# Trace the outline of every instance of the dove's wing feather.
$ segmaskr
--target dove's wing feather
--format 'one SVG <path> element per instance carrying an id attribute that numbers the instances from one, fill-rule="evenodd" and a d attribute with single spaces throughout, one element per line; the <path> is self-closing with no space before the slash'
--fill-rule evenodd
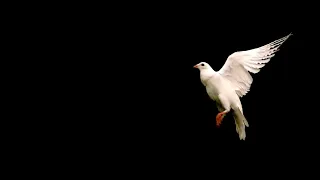
<path id="1" fill-rule="evenodd" d="M 218 72 L 223 76 L 229 80 L 235 89 L 236 93 L 240 97 L 244 96 L 250 89 L 253 80 L 249 72 L 254 73 L 258 73 L 262 67 L 264 67 L 266 63 L 268 63 L 273 56 L 274 56 L 276 51 L 278 51 L 281 44 L 287 40 L 292 34 L 290 34 L 284 37 L 265 45 L 251 50 L 243 51 L 236 52 L 230 55 L 223 66 Z"/>

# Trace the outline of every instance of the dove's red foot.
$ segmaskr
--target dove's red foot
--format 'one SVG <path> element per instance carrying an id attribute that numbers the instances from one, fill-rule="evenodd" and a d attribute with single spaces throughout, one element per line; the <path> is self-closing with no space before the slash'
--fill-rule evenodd
<path id="1" fill-rule="evenodd" d="M 216 119 L 216 126 L 219 127 L 220 126 L 225 114 L 227 113 L 225 112 L 221 112 L 217 114 Z"/>

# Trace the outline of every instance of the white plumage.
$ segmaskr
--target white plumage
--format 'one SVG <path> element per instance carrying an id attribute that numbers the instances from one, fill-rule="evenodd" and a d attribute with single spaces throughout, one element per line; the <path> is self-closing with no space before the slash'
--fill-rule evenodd
<path id="1" fill-rule="evenodd" d="M 240 98 L 249 92 L 253 80 L 249 72 L 253 73 L 257 73 L 266 65 L 279 49 L 279 47 L 293 34 L 291 34 L 265 45 L 251 50 L 235 52 L 229 56 L 221 69 L 217 72 L 212 69 L 208 63 L 202 62 L 193 67 L 200 69 L 200 78 L 202 83 L 206 88 L 207 93 L 212 100 L 216 101 L 217 107 L 220 112 L 216 117 L 217 125 L 219 126 L 225 114 L 232 110 L 236 126 L 236 130 L 239 135 L 240 140 L 245 140 L 246 136 L 245 130 L 245 126 L 250 126 L 244 116 Z"/>

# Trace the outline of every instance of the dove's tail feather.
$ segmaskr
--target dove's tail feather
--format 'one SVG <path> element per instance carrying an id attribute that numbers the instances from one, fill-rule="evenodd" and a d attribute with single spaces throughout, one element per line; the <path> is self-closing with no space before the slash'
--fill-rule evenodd
<path id="1" fill-rule="evenodd" d="M 243 114 L 240 110 L 241 109 L 237 108 L 233 110 L 233 116 L 235 120 L 236 127 L 236 131 L 239 135 L 240 140 L 245 140 L 246 137 L 245 126 L 249 127 L 249 125 L 246 119 Z"/>

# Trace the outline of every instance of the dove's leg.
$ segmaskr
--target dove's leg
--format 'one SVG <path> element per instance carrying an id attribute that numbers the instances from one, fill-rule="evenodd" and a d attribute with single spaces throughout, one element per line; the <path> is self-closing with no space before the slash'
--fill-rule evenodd
<path id="1" fill-rule="evenodd" d="M 219 127 L 221 125 L 223 118 L 228 111 L 225 110 L 225 111 L 218 113 L 216 117 L 216 126 Z"/>
<path id="2" fill-rule="evenodd" d="M 219 112 L 223 112 L 225 110 L 222 106 L 220 102 L 216 101 L 216 105 L 218 109 Z M 222 114 L 220 122 L 221 121 L 222 121 L 226 114 Z"/>
<path id="3" fill-rule="evenodd" d="M 222 95 L 220 93 L 219 98 L 221 105 L 224 109 L 225 110 L 217 114 L 216 119 L 216 126 L 218 127 L 220 126 L 224 116 L 230 111 L 230 104 L 227 98 L 226 98 Z"/>

